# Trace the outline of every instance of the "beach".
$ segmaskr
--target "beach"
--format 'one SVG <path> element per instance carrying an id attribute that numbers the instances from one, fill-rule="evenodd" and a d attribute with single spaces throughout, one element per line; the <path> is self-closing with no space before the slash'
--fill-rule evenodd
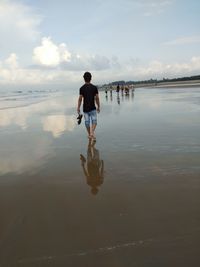
<path id="1" fill-rule="evenodd" d="M 136 88 L 127 95 L 114 92 L 100 92 L 101 109 L 96 132 L 97 140 L 94 144 L 89 143 L 83 121 L 77 126 L 76 111 L 78 90 L 61 91 L 52 89 L 38 90 L 20 90 L 1 93 L 0 98 L 0 211 L 1 215 L 0 228 L 0 267 L 47 266 L 88 267 L 145 266 L 198 266 L 200 262 L 199 250 L 200 242 L 200 163 L 200 87 L 189 84 L 187 88 L 179 84 L 178 88 L 168 88 L 167 83 L 165 88 Z M 98 169 L 88 169 L 91 156 Z"/>

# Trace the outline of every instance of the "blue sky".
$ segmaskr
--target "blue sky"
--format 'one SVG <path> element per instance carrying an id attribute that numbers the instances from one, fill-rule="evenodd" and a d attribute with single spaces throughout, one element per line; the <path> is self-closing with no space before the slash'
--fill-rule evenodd
<path id="1" fill-rule="evenodd" d="M 83 1 L 79 0 L 69 1 L 59 0 L 55 1 L 47 0 L 0 0 L 0 83 L 25 83 L 80 83 L 83 71 L 90 70 L 97 82 L 102 83 L 120 79 L 129 80 L 196 75 L 200 74 L 200 1 L 196 0 L 187 1 L 183 0 L 89 0 Z"/>

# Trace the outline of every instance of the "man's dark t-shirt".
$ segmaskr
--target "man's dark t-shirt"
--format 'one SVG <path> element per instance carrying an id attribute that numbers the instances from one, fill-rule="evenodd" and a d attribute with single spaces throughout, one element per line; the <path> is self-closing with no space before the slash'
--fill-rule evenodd
<path id="1" fill-rule="evenodd" d="M 84 84 L 80 89 L 80 90 L 79 94 L 83 96 L 84 100 L 83 101 L 83 112 L 89 112 L 96 109 L 95 104 L 95 95 L 98 94 L 98 90 L 97 87 L 92 84 Z"/>

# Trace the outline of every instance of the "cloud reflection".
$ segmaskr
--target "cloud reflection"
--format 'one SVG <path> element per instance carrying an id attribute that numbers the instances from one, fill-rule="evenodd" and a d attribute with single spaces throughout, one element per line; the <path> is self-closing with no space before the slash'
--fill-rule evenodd
<path id="1" fill-rule="evenodd" d="M 50 131 L 54 134 L 52 135 L 58 137 L 57 131 L 68 130 L 70 131 L 74 129 L 75 124 L 75 120 L 72 115 L 69 114 L 73 112 L 73 110 L 76 105 L 75 102 L 77 101 L 72 97 L 66 101 L 67 100 L 58 98 L 54 99 L 50 98 L 45 101 L 41 101 L 37 103 L 31 103 L 32 100 L 31 97 L 27 106 L 15 106 L 19 102 L 12 100 L 12 108 L 4 108 L 0 109 L 0 127 L 19 126 L 22 130 L 26 130 L 32 123 L 32 118 L 36 116 L 38 118 L 37 122 L 41 123 L 44 130 L 46 131 Z M 41 119 L 41 115 L 43 114 L 45 115 L 50 113 L 54 114 Z M 65 115 L 67 110 L 68 114 L 69 115 Z M 59 112 L 59 115 L 55 114 Z M 52 128 L 55 127 L 55 129 Z"/>
<path id="2" fill-rule="evenodd" d="M 5 175 L 9 173 L 14 173 L 18 175 L 25 173 L 33 173 L 38 172 L 38 170 L 48 162 L 49 158 L 55 157 L 55 150 L 52 145 L 53 143 L 53 138 L 59 138 L 64 131 L 73 131 L 75 127 L 76 123 L 75 115 L 72 115 L 75 105 L 75 101 L 73 97 L 66 96 L 66 97 L 49 98 L 44 101 L 39 100 L 39 103 L 31 103 L 31 98 L 28 106 L 15 106 L 17 101 L 12 101 L 12 108 L 4 108 L 0 109 L 0 126 L 1 134 L 0 139 L 1 143 L 0 154 L 0 175 Z M 52 136 L 43 133 L 45 132 L 50 132 Z"/>
<path id="3" fill-rule="evenodd" d="M 24 145 L 20 144 L 20 140 L 18 138 L 11 144 L 6 144 L 1 146 L 0 161 L 0 175 L 4 175 L 9 173 L 22 174 L 25 172 L 33 173 L 38 171 L 38 169 L 42 166 L 48 161 L 49 157 L 53 157 L 54 152 L 51 148 L 52 141 L 44 137 L 37 136 L 37 137 L 30 139 L 23 138 L 23 142 L 21 141 Z"/>
<path id="4" fill-rule="evenodd" d="M 64 115 L 52 115 L 45 117 L 43 120 L 43 130 L 49 132 L 51 132 L 54 138 L 58 138 L 64 131 L 73 131 L 73 130 L 75 127 L 76 123 L 74 117 L 74 115 L 68 115 L 70 116 Z"/>
<path id="5" fill-rule="evenodd" d="M 25 130 L 27 127 L 27 119 L 29 115 L 29 111 L 24 111 L 27 109 L 21 108 L 23 109 L 19 109 L 15 108 L 16 109 L 8 109 L 0 110 L 0 127 L 7 127 L 14 124 L 15 125 L 19 126 L 21 129 Z"/>

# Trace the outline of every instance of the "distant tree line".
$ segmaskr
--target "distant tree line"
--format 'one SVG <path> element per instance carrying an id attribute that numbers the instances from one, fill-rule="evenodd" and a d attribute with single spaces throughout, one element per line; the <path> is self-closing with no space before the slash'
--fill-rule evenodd
<path id="1" fill-rule="evenodd" d="M 115 86 L 119 84 L 120 85 L 127 85 L 136 84 L 134 85 L 141 84 L 152 84 L 152 83 L 156 84 L 166 82 L 175 82 L 198 80 L 200 80 L 200 75 L 196 75 L 196 76 L 185 77 L 177 78 L 168 79 L 170 78 L 164 78 L 161 80 L 153 79 L 137 81 L 127 81 L 127 82 L 123 80 L 117 81 L 112 82 L 106 85 L 112 86 Z"/>

